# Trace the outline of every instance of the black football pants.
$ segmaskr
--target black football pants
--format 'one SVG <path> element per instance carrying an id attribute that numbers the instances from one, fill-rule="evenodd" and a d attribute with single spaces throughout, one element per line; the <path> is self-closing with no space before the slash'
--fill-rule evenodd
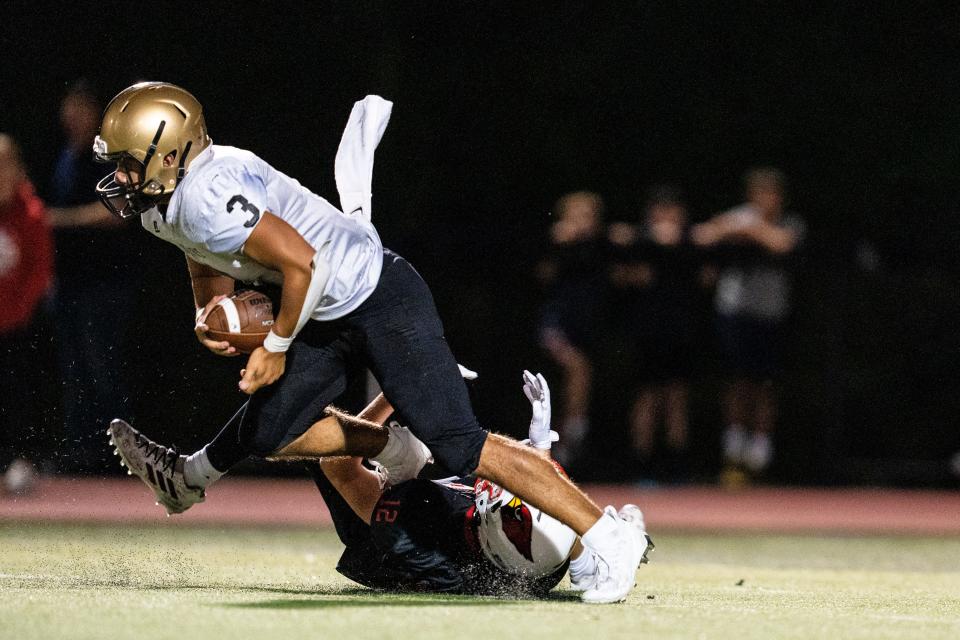
<path id="1" fill-rule="evenodd" d="M 288 350 L 285 374 L 275 383 L 256 392 L 239 415 L 213 441 L 207 451 L 213 465 L 224 471 L 250 454 L 266 456 L 288 444 L 323 417 L 325 408 L 346 390 L 348 364 L 359 358 L 372 372 L 400 418 L 432 451 L 435 461 L 455 475 L 469 475 L 476 469 L 487 432 L 481 429 L 471 407 L 467 389 L 443 333 L 443 327 L 426 283 L 405 259 L 385 249 L 383 268 L 377 288 L 359 308 L 339 320 L 324 322 L 309 321 Z"/>

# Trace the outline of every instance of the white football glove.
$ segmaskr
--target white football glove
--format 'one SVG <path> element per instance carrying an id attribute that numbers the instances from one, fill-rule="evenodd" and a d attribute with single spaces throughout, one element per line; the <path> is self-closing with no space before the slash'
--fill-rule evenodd
<path id="1" fill-rule="evenodd" d="M 535 375 L 524 369 L 523 376 L 523 390 L 532 407 L 532 417 L 529 429 L 529 441 L 532 446 L 538 449 L 547 450 L 551 448 L 552 443 L 559 440 L 559 434 L 551 429 L 551 411 L 550 392 L 545 378 L 540 374 Z"/>

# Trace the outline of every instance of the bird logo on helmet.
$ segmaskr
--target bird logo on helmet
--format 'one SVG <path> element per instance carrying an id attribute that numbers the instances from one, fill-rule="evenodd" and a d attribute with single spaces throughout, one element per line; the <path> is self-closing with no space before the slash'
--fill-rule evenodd
<path id="1" fill-rule="evenodd" d="M 576 534 L 573 530 L 499 486 L 487 480 L 478 479 L 474 486 L 475 504 L 472 514 L 477 540 L 482 551 L 488 560 L 505 572 L 530 578 L 537 578 L 551 574 L 567 561 L 576 539 Z"/>
<path id="2" fill-rule="evenodd" d="M 162 82 L 142 82 L 127 88 L 114 97 L 105 109 L 99 133 L 94 142 L 93 151 L 96 160 L 117 165 L 117 169 L 104 177 L 96 187 L 97 194 L 110 211 L 122 218 L 140 214 L 159 204 L 167 202 L 197 155 L 211 144 L 201 106 L 194 96 L 179 86 Z"/>

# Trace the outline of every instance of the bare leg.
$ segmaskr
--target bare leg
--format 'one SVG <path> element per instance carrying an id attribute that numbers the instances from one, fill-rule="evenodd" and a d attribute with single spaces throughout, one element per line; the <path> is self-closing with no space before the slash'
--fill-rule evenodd
<path id="1" fill-rule="evenodd" d="M 767 434 L 771 434 L 774 429 L 777 416 L 777 395 L 773 384 L 770 380 L 757 384 L 756 397 L 756 403 L 754 413 L 754 421 L 753 425 L 756 433 Z"/>
<path id="2" fill-rule="evenodd" d="M 750 408 L 753 403 L 753 384 L 747 380 L 739 379 L 732 382 L 725 395 L 724 410 L 726 425 L 739 425 L 746 426 L 750 425 L 751 412 Z"/>
<path id="3" fill-rule="evenodd" d="M 729 464 L 740 465 L 743 461 L 748 443 L 748 432 L 751 427 L 753 398 L 753 386 L 750 381 L 743 379 L 736 379 L 730 385 L 725 393 L 723 405 L 725 424 L 725 430 L 723 438 L 723 454 L 725 461 Z"/>
<path id="4" fill-rule="evenodd" d="M 562 522 L 566 523 L 582 536 L 602 515 L 601 509 L 555 467 L 549 458 L 518 442 L 497 434 L 490 434 L 484 444 L 476 474 L 502 486 Z M 301 457 L 315 459 L 319 457 L 343 455 L 374 457 L 381 452 L 387 441 L 387 431 L 378 425 L 364 421 L 350 420 L 348 429 L 332 415 L 315 424 L 306 433 L 273 456 L 278 459 Z M 350 504 L 362 519 L 367 506 L 358 504 L 359 509 Z"/>
<path id="5" fill-rule="evenodd" d="M 351 418 L 347 427 L 334 414 L 317 422 L 295 440 L 270 456 L 269 460 L 314 459 L 329 456 L 341 456 L 345 455 L 367 457 L 374 457 L 382 452 L 388 441 L 388 431 L 378 424 Z"/>
<path id="6" fill-rule="evenodd" d="M 485 443 L 476 473 L 500 485 L 574 529 L 579 534 L 584 534 L 602 515 L 601 509 L 555 467 L 549 456 L 499 434 L 490 434 Z M 316 459 L 322 457 L 321 468 L 358 516 L 368 523 L 381 490 L 379 476 L 360 465 L 360 457 L 328 458 L 332 456 L 351 456 L 374 457 L 386 446 L 387 432 L 382 427 L 362 420 L 350 419 L 347 428 L 334 416 L 329 416 L 314 425 L 296 440 L 275 454 L 271 459 Z M 358 450 L 366 446 L 366 453 Z"/>
<path id="7" fill-rule="evenodd" d="M 392 406 L 386 399 L 383 393 L 379 393 L 360 413 L 357 417 L 379 425 L 383 425 L 394 410 Z"/>
<path id="8" fill-rule="evenodd" d="M 578 537 L 575 541 L 570 554 L 571 559 L 578 558 L 585 550 L 579 538 Z"/>
<path id="9" fill-rule="evenodd" d="M 592 380 L 592 366 L 586 355 L 576 347 L 559 331 L 547 331 L 543 338 L 543 345 L 554 361 L 562 368 L 564 375 L 563 388 L 564 406 L 561 419 L 556 421 L 562 442 L 566 441 L 575 448 L 579 441 L 585 434 L 581 432 L 588 423 Z M 581 433 L 564 433 L 567 426 L 579 429 Z"/>
<path id="10" fill-rule="evenodd" d="M 770 435 L 773 429 L 776 416 L 776 396 L 772 382 L 766 381 L 755 384 L 755 394 L 756 400 L 753 411 L 753 432 L 745 456 L 746 466 L 753 472 L 759 474 L 766 470 L 773 458 L 773 445 Z"/>
<path id="11" fill-rule="evenodd" d="M 681 381 L 675 381 L 668 384 L 665 389 L 665 410 L 666 438 L 668 446 L 675 451 L 682 451 L 687 448 L 688 438 L 688 390 L 686 384 Z"/>
<path id="12" fill-rule="evenodd" d="M 497 483 L 516 495 L 567 525 L 580 535 L 585 534 L 602 516 L 602 510 L 565 476 L 557 468 L 549 459 L 539 455 L 529 447 L 500 435 L 491 433 L 488 437 L 482 450 L 476 474 Z"/>
<path id="13" fill-rule="evenodd" d="M 571 346 L 568 354 L 566 371 L 567 375 L 565 383 L 567 400 L 565 414 L 567 421 L 578 420 L 582 423 L 588 423 L 593 371 L 592 366 L 586 355 L 582 351 Z"/>
<path id="14" fill-rule="evenodd" d="M 638 394 L 631 413 L 632 438 L 634 449 L 647 459 L 653 454 L 659 399 L 658 390 L 653 387 L 644 387 Z"/>
<path id="15" fill-rule="evenodd" d="M 311 426 L 307 431 L 291 443 L 270 456 L 270 460 L 291 459 L 317 459 L 324 456 L 346 456 L 373 457 L 382 451 L 388 437 L 386 430 L 379 428 L 393 412 L 393 408 L 381 392 L 359 415 L 343 421 L 338 420 L 336 412 Z"/>

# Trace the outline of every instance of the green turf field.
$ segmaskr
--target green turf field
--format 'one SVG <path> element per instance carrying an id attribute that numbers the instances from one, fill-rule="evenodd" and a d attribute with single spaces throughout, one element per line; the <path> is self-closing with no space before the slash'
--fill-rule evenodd
<path id="1" fill-rule="evenodd" d="M 658 534 L 651 564 L 641 569 L 637 588 L 626 605 L 586 606 L 561 587 L 548 602 L 412 595 L 382 595 L 352 586 L 332 570 L 340 545 L 331 531 L 199 528 L 169 527 L 162 523 L 155 527 L 89 527 L 54 525 L 0 525 L 0 638 L 17 640 L 65 638 L 209 639 L 258 638 L 324 638 L 336 640 L 406 638 L 643 638 L 960 638 L 960 539 L 864 538 Z"/>

